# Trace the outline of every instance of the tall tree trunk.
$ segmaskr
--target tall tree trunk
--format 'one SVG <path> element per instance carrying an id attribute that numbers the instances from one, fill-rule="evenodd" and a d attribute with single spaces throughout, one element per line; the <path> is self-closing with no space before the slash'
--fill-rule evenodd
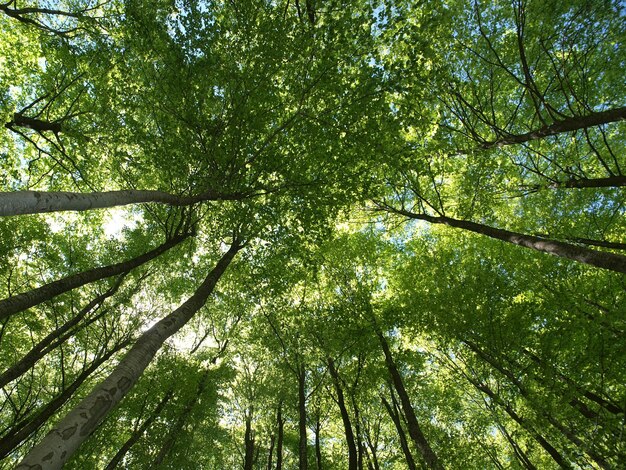
<path id="1" fill-rule="evenodd" d="M 272 470 L 273 458 L 273 451 L 275 443 L 275 435 L 271 433 L 270 440 L 270 444 L 268 452 L 268 459 L 267 470 Z"/>
<path id="2" fill-rule="evenodd" d="M 0 301 L 0 319 L 4 318 L 53 298 L 61 294 L 89 283 L 128 272 L 137 267 L 157 257 L 187 239 L 191 235 L 187 233 L 175 236 L 156 248 L 133 259 L 123 262 L 96 268 L 71 275 L 27 292 L 16 295 Z"/>
<path id="3" fill-rule="evenodd" d="M 357 452 L 354 435 L 348 411 L 345 403 L 344 396 L 337 370 L 331 357 L 328 357 L 327 362 L 337 397 L 337 403 L 339 407 L 344 428 L 346 442 L 348 449 L 348 470 L 357 470 Z"/>
<path id="4" fill-rule="evenodd" d="M 418 421 L 406 390 L 401 376 L 394 361 L 388 344 L 379 327 L 375 323 L 375 330 L 384 353 L 386 364 L 394 386 L 398 394 L 407 423 L 409 434 L 421 455 L 427 467 L 436 470 L 444 469 L 420 428 Z"/>
<path id="5" fill-rule="evenodd" d="M 107 415 L 129 391 L 142 374 L 164 342 L 183 327 L 206 302 L 219 279 L 242 246 L 235 243 L 224 255 L 192 296 L 179 307 L 142 334 L 135 344 L 110 375 L 103 381 L 84 399 L 60 421 L 46 437 L 32 449 L 16 469 L 23 470 L 34 468 L 38 465 L 49 470 L 59 469 Z"/>
<path id="6" fill-rule="evenodd" d="M 216 200 L 240 200 L 246 196 L 242 193 L 221 193 L 217 191 L 209 190 L 194 196 L 181 196 L 157 190 L 123 190 L 103 192 L 82 193 L 72 192 L 52 192 L 30 191 L 25 190 L 13 192 L 0 192 L 0 216 L 10 216 L 26 214 L 44 213 L 64 211 L 83 211 L 121 206 L 133 204 L 150 203 L 159 203 L 174 206 L 186 206 L 205 201 Z"/>
<path id="7" fill-rule="evenodd" d="M 321 445 L 320 437 L 321 429 L 320 417 L 319 413 L 316 414 L 315 429 L 315 450 L 316 456 L 317 470 L 322 470 L 323 466 L 322 460 Z"/>
<path id="8" fill-rule="evenodd" d="M 626 107 L 622 107 L 599 112 L 593 112 L 584 116 L 575 116 L 560 120 L 555 121 L 553 124 L 547 125 L 524 134 L 514 135 L 508 135 L 495 141 L 485 142 L 481 144 L 481 148 L 488 149 L 524 143 L 567 132 L 571 132 L 604 124 L 621 121 L 626 119 Z"/>
<path id="9" fill-rule="evenodd" d="M 9 433 L 0 440 L 0 459 L 3 458 L 38 429 L 60 409 L 73 395 L 76 391 L 91 374 L 114 354 L 122 349 L 129 344 L 128 339 L 118 344 L 95 360 L 77 376 L 73 382 L 57 396 L 41 409 L 36 415 L 26 418 L 14 426 Z"/>
<path id="10" fill-rule="evenodd" d="M 432 216 L 384 206 L 386 210 L 414 219 L 427 221 L 431 223 L 448 225 L 452 227 L 459 228 L 527 248 L 598 267 L 617 272 L 626 273 L 626 256 L 613 253 L 603 252 L 562 242 L 505 230 L 469 221 L 455 219 L 445 216 Z"/>
<path id="11" fill-rule="evenodd" d="M 277 434 L 276 457 L 277 460 L 276 465 L 276 470 L 282 470 L 283 454 L 282 447 L 283 449 L 284 431 L 284 420 L 282 414 L 282 401 L 280 401 L 278 406 L 277 413 L 277 418 L 278 430 Z"/>
<path id="12" fill-rule="evenodd" d="M 105 468 L 105 470 L 111 470 L 115 469 L 135 443 L 143 436 L 147 429 L 151 426 L 155 419 L 159 417 L 162 410 L 171 399 L 173 396 L 173 389 L 169 389 L 147 419 L 133 432 L 129 438 L 118 451 Z"/>
<path id="13" fill-rule="evenodd" d="M 254 458 L 254 452 L 255 446 L 253 432 L 251 424 L 252 420 L 251 412 L 247 417 L 246 415 L 245 424 L 245 428 L 244 443 L 245 447 L 244 464 L 244 470 L 253 470 Z"/>
<path id="14" fill-rule="evenodd" d="M 406 437 L 397 408 L 391 406 L 384 396 L 381 395 L 381 400 L 384 406 L 392 420 L 396 428 L 399 438 L 401 447 L 406 459 L 408 470 L 417 470 L 416 465 L 407 441 Z M 393 394 L 393 391 L 390 392 Z M 394 404 L 395 406 L 395 399 Z"/>
<path id="15" fill-rule="evenodd" d="M 89 313 L 95 308 L 99 307 L 104 300 L 114 294 L 118 289 L 123 279 L 122 275 L 109 290 L 95 298 L 82 309 L 71 319 L 54 330 L 41 340 L 20 360 L 0 375 L 0 387 L 4 387 L 8 383 L 17 378 L 34 366 L 36 362 L 76 333 L 77 329 L 68 333 L 69 330 L 77 324 Z M 82 324 L 81 329 L 95 321 L 107 312 L 104 311 Z"/>
<path id="16" fill-rule="evenodd" d="M 299 419 L 298 423 L 299 433 L 299 470 L 307 470 L 308 466 L 308 454 L 307 431 L 306 418 L 307 420 L 306 407 L 306 371 L 303 365 L 300 365 L 298 371 L 298 403 Z"/>

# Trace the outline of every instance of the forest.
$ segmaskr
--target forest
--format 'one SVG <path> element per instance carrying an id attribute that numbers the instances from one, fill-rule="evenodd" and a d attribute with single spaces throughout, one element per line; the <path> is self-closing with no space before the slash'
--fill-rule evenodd
<path id="1" fill-rule="evenodd" d="M 410 469 L 619 469 L 626 463 L 626 7 L 619 0 L 0 0 L 0 470 L 96 469 L 391 470 Z"/>

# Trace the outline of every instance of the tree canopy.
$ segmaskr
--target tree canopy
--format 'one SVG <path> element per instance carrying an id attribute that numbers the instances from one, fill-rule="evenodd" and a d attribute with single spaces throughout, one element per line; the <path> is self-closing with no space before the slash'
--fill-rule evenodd
<path id="1" fill-rule="evenodd" d="M 0 0 L 0 419 L 0 469 L 292 469 L 611 469 L 626 462 L 626 192 L 626 8 L 619 0 L 412 1 L 220 0 Z"/>

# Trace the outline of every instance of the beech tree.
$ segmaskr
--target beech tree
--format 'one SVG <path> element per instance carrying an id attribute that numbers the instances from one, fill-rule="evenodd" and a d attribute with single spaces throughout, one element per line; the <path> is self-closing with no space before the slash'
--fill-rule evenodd
<path id="1" fill-rule="evenodd" d="M 0 6 L 0 468 L 56 468 L 393 469 L 618 468 L 626 459 L 624 432 L 626 393 L 624 276 L 626 272 L 624 198 L 626 182 L 625 9 L 619 0 L 477 2 L 425 0 L 331 2 L 289 1 L 10 0 Z"/>

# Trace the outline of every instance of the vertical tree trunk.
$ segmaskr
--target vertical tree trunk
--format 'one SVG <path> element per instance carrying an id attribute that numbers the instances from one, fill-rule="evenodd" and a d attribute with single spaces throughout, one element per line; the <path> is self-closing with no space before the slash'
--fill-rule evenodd
<path id="1" fill-rule="evenodd" d="M 282 470 L 283 453 L 282 448 L 283 448 L 284 430 L 284 420 L 282 416 L 282 401 L 280 401 L 278 405 L 277 414 L 277 418 L 278 430 L 277 434 L 276 455 L 277 462 L 276 463 L 276 470 Z"/>
<path id="2" fill-rule="evenodd" d="M 65 334 L 95 308 L 100 306 L 103 301 L 114 294 L 118 289 L 123 279 L 122 275 L 111 288 L 101 295 L 97 297 L 90 302 L 71 319 L 50 333 L 40 341 L 20 360 L 0 375 L 0 387 L 4 387 L 8 383 L 17 378 L 34 366 L 36 362 L 61 344 L 77 331 L 75 330 L 69 334 Z M 81 329 L 85 327 L 102 316 L 106 312 L 103 312 L 83 324 Z"/>
<path id="3" fill-rule="evenodd" d="M 7 455 L 23 441 L 26 439 L 38 429 L 60 409 L 73 395 L 76 391 L 92 373 L 114 354 L 122 349 L 129 344 L 128 340 L 115 346 L 95 360 L 85 369 L 79 374 L 73 382 L 56 397 L 46 405 L 34 416 L 26 418 L 14 426 L 9 434 L 5 435 L 0 441 L 0 459 Z"/>
<path id="4" fill-rule="evenodd" d="M 394 406 L 393 409 L 384 396 L 381 396 L 381 400 L 388 413 L 392 420 L 395 426 L 398 433 L 399 438 L 401 447 L 405 457 L 409 470 L 417 470 L 415 462 L 408 444 L 407 440 L 401 421 L 400 416 L 396 407 Z M 395 406 L 395 398 L 394 400 L 394 404 Z M 393 394 L 393 391 L 390 392 Z"/>
<path id="5" fill-rule="evenodd" d="M 118 451 L 105 468 L 105 470 L 111 470 L 115 469 L 135 443 L 143 436 L 147 429 L 151 426 L 155 419 L 159 417 L 160 413 L 173 396 L 173 389 L 169 389 L 150 415 L 132 434 L 129 438 Z"/>
<path id="6" fill-rule="evenodd" d="M 298 372 L 298 403 L 299 419 L 298 423 L 299 431 L 299 470 L 307 470 L 308 466 L 308 454 L 307 431 L 306 418 L 307 420 L 306 407 L 306 371 L 303 365 L 300 365 Z"/>
<path id="7" fill-rule="evenodd" d="M 242 247 L 235 243 L 223 256 L 193 295 L 179 307 L 141 335 L 135 344 L 110 375 L 93 390 L 87 397 L 65 416 L 41 442 L 33 448 L 25 458 L 15 469 L 26 470 L 40 466 L 50 470 L 59 469 L 127 393 L 137 381 L 162 345 L 166 340 L 181 329 L 206 302 L 217 282 L 236 254 Z"/>
<path id="8" fill-rule="evenodd" d="M 407 423 L 409 434 L 429 469 L 442 470 L 443 468 L 436 455 L 430 446 L 420 427 L 401 376 L 393 359 L 390 349 L 386 340 L 379 328 L 375 324 L 375 330 L 384 353 L 386 364 L 394 386 L 398 394 Z"/>
<path id="9" fill-rule="evenodd" d="M 315 431 L 315 450 L 316 456 L 317 470 L 322 470 L 323 465 L 322 461 L 321 444 L 320 440 L 321 426 L 319 413 L 316 414 Z"/>
<path id="10" fill-rule="evenodd" d="M 252 411 L 246 416 L 245 423 L 245 428 L 244 443 L 245 447 L 244 464 L 244 470 L 253 470 L 254 456 L 254 452 L 255 446 L 253 432 L 251 424 L 252 422 Z"/>
<path id="11" fill-rule="evenodd" d="M 622 273 L 626 273 L 626 256 L 613 253 L 599 251 L 558 241 L 538 237 L 496 228 L 482 224 L 443 216 L 436 217 L 424 214 L 413 213 L 408 211 L 390 208 L 385 206 L 386 210 L 400 214 L 410 218 L 427 221 L 431 223 L 442 224 L 466 230 L 520 246 L 597 267 Z"/>
<path id="12" fill-rule="evenodd" d="M 357 452 L 354 435 L 348 411 L 345 402 L 342 388 L 337 370 L 331 357 L 328 357 L 327 362 L 337 397 L 337 403 L 339 407 L 344 428 L 346 442 L 348 449 L 348 470 L 357 470 Z"/>
<path id="13" fill-rule="evenodd" d="M 63 293 L 92 282 L 131 271 L 133 269 L 157 257 L 188 238 L 191 234 L 182 234 L 172 238 L 153 250 L 127 261 L 93 269 L 68 276 L 27 292 L 16 295 L 0 301 L 0 319 L 6 318 L 11 315 L 51 299 Z"/>

